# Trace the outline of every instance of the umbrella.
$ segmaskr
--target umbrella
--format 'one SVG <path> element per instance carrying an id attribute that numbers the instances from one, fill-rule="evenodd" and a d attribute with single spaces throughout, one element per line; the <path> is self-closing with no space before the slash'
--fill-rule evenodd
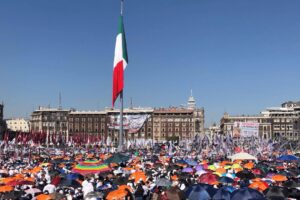
<path id="1" fill-rule="evenodd" d="M 183 172 L 192 173 L 193 171 L 193 169 L 189 167 L 185 168 L 181 171 Z"/>
<path id="2" fill-rule="evenodd" d="M 283 175 L 278 174 L 273 176 L 272 175 L 272 180 L 277 181 L 275 182 L 280 182 L 288 180 L 287 179 L 287 177 Z"/>
<path id="3" fill-rule="evenodd" d="M 289 198 L 300 199 L 300 191 L 298 189 L 292 188 L 290 189 L 288 189 L 288 196 Z"/>
<path id="4" fill-rule="evenodd" d="M 276 186 L 271 186 L 273 187 L 268 188 L 264 193 L 266 197 L 271 198 L 280 198 L 285 199 L 288 195 L 288 190 L 282 187 Z"/>
<path id="5" fill-rule="evenodd" d="M 258 175 L 259 176 L 263 175 L 263 171 L 261 169 L 255 168 L 257 169 L 253 169 L 251 170 L 254 175 Z"/>
<path id="6" fill-rule="evenodd" d="M 63 180 L 57 185 L 63 187 L 67 187 L 78 188 L 83 186 L 77 181 L 75 180 L 65 179 Z"/>
<path id="7" fill-rule="evenodd" d="M 216 166 L 214 165 L 210 165 L 209 164 L 208 169 L 214 171 L 216 170 Z"/>
<path id="8" fill-rule="evenodd" d="M 201 165 L 197 165 L 195 168 L 196 172 L 197 171 L 203 170 L 203 167 Z"/>
<path id="9" fill-rule="evenodd" d="M 10 191 L 12 192 L 5 193 L 2 197 L 1 199 L 5 199 L 14 200 L 20 199 L 21 197 L 24 193 L 20 191 Z"/>
<path id="10" fill-rule="evenodd" d="M 78 162 L 82 165 L 85 166 L 97 166 L 102 164 L 102 162 L 98 160 L 86 160 L 82 162 Z"/>
<path id="11" fill-rule="evenodd" d="M 238 171 L 240 172 L 236 173 L 236 176 L 242 179 L 254 179 L 255 177 L 255 175 L 251 172 L 247 170 L 241 170 L 243 171 Z"/>
<path id="12" fill-rule="evenodd" d="M 172 187 L 166 191 L 166 196 L 167 194 L 168 199 L 177 200 L 181 200 L 185 199 L 185 195 L 179 188 L 175 187 Z"/>
<path id="13" fill-rule="evenodd" d="M 52 199 L 50 195 L 43 194 L 39 194 L 41 195 L 36 196 L 36 200 L 51 200 Z"/>
<path id="14" fill-rule="evenodd" d="M 255 181 L 249 185 L 250 188 L 258 190 L 262 192 L 262 191 L 266 190 L 269 186 L 267 182 L 261 181 Z"/>
<path id="15" fill-rule="evenodd" d="M 200 185 L 194 185 L 190 187 L 189 187 L 185 194 L 186 194 L 186 197 L 190 200 L 199 200 L 199 199 L 203 200 L 207 200 L 211 199 L 211 197 L 207 191 Z"/>
<path id="16" fill-rule="evenodd" d="M 84 176 L 80 174 L 76 173 L 69 173 L 71 174 L 67 174 L 65 177 L 65 179 L 75 180 L 78 179 L 83 180 L 84 178 Z"/>
<path id="17" fill-rule="evenodd" d="M 235 155 L 230 156 L 230 158 L 232 161 L 237 160 L 253 160 L 257 161 L 257 158 L 256 157 L 244 152 L 240 152 L 242 153 L 233 154 Z"/>
<path id="18" fill-rule="evenodd" d="M 49 194 L 50 198 L 53 199 L 58 200 L 62 200 L 66 198 L 63 194 L 57 193 L 56 192 L 54 193 Z"/>
<path id="19" fill-rule="evenodd" d="M 232 193 L 232 197 L 231 200 L 253 200 L 251 199 L 259 200 L 263 200 L 265 199 L 263 195 L 258 191 L 250 188 L 245 187 L 237 190 L 236 190 Z"/>
<path id="20" fill-rule="evenodd" d="M 223 188 L 231 193 L 236 190 L 236 188 L 232 186 L 225 186 L 221 187 Z"/>
<path id="21" fill-rule="evenodd" d="M 106 172 L 111 171 L 111 167 L 110 169 L 107 164 L 103 164 L 95 166 L 84 166 L 80 164 L 77 164 L 72 170 L 73 173 L 78 173 L 83 175 L 90 174 L 94 174 Z"/>
<path id="22" fill-rule="evenodd" d="M 213 197 L 212 199 L 215 200 L 230 200 L 231 198 L 231 192 L 230 192 L 225 188 L 223 187 L 219 189 Z"/>
<path id="23" fill-rule="evenodd" d="M 208 184 L 213 185 L 217 183 L 218 183 L 218 176 L 214 174 L 208 173 L 207 174 L 203 174 L 199 177 L 198 181 L 201 183 L 205 183 Z"/>
<path id="24" fill-rule="evenodd" d="M 24 180 L 13 180 L 7 183 L 5 184 L 9 186 L 26 185 L 32 185 L 35 183 L 30 181 Z"/>
<path id="25" fill-rule="evenodd" d="M 156 186 L 160 187 L 158 186 L 167 187 L 171 186 L 171 181 L 167 180 L 169 179 L 164 178 L 160 178 L 155 182 Z"/>
<path id="26" fill-rule="evenodd" d="M 204 170 L 199 170 L 195 173 L 198 175 L 206 174 L 208 172 Z"/>
<path id="27" fill-rule="evenodd" d="M 235 181 L 233 179 L 225 176 L 221 177 L 218 179 L 218 182 L 223 183 L 232 183 Z"/>
<path id="28" fill-rule="evenodd" d="M 227 173 L 226 172 L 226 169 L 222 168 L 217 168 L 216 171 L 216 173 L 223 174 Z"/>
<path id="29" fill-rule="evenodd" d="M 284 188 L 285 187 L 290 188 L 295 188 L 300 187 L 300 184 L 296 182 L 293 180 L 289 180 L 283 183 Z"/>
<path id="30" fill-rule="evenodd" d="M 299 159 L 299 158 L 293 155 L 283 155 L 279 157 L 278 156 L 277 160 L 282 161 L 298 161 Z"/>
<path id="31" fill-rule="evenodd" d="M 129 160 L 129 157 L 120 153 L 117 153 L 113 155 L 104 161 L 104 162 L 108 164 L 113 163 L 120 163 L 125 162 Z"/>
<path id="32" fill-rule="evenodd" d="M 32 188 L 25 190 L 25 193 L 30 194 L 40 193 L 42 191 L 40 189 L 36 188 Z"/>
<path id="33" fill-rule="evenodd" d="M 191 166 L 195 166 L 199 164 L 194 160 L 190 159 L 188 159 L 184 161 L 186 162 L 186 163 Z"/>
<path id="34" fill-rule="evenodd" d="M 121 199 L 125 197 L 128 193 L 127 191 L 122 189 L 117 189 L 119 190 L 114 190 L 107 194 L 109 195 L 106 196 L 106 200 L 110 200 Z"/>
<path id="35" fill-rule="evenodd" d="M 248 169 L 252 169 L 254 167 L 254 163 L 253 162 L 249 162 L 245 164 L 244 163 L 244 168 Z"/>
<path id="36" fill-rule="evenodd" d="M 211 197 L 215 195 L 217 191 L 218 190 L 211 185 L 202 183 L 198 183 L 200 184 L 196 184 L 204 188 L 208 193 Z"/>
<path id="37" fill-rule="evenodd" d="M 134 173 L 130 175 L 129 179 L 131 179 L 132 181 L 132 179 L 137 183 L 140 181 L 146 182 L 147 177 L 146 176 L 144 172 L 134 172 Z"/>
<path id="38" fill-rule="evenodd" d="M 0 186 L 0 193 L 9 192 L 13 190 L 13 187 L 9 186 Z"/>

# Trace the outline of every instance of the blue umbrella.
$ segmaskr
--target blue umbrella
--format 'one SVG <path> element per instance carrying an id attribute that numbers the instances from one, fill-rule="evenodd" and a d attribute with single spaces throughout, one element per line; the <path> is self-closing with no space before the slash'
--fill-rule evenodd
<path id="1" fill-rule="evenodd" d="M 231 200 L 253 200 L 251 199 L 260 200 L 265 200 L 264 196 L 259 191 L 249 188 L 245 187 L 240 189 L 239 189 L 235 191 L 232 193 L 232 197 Z"/>
<path id="2" fill-rule="evenodd" d="M 77 173 L 69 173 L 71 174 L 67 174 L 65 178 L 65 179 L 69 180 L 73 180 L 81 178 L 80 179 L 84 178 L 83 177 L 83 176 Z"/>
<path id="3" fill-rule="evenodd" d="M 217 191 L 218 190 L 211 185 L 202 183 L 197 184 L 202 187 L 208 192 L 211 197 L 215 195 Z"/>
<path id="4" fill-rule="evenodd" d="M 182 171 L 182 172 L 186 172 L 189 173 L 193 172 L 193 169 L 189 167 L 188 168 L 184 168 Z"/>
<path id="5" fill-rule="evenodd" d="M 225 188 L 223 187 L 219 189 L 213 197 L 213 200 L 230 200 L 231 198 L 231 192 L 230 192 Z"/>
<path id="6" fill-rule="evenodd" d="M 230 192 L 231 193 L 236 190 L 236 188 L 232 186 L 223 186 L 222 188 Z"/>
<path id="7" fill-rule="evenodd" d="M 188 163 L 186 161 L 182 159 L 183 160 L 179 160 L 174 163 L 180 164 L 182 164 L 186 165 Z"/>
<path id="8" fill-rule="evenodd" d="M 277 160 L 282 161 L 298 161 L 299 159 L 299 158 L 293 155 L 283 155 L 279 157 L 278 156 Z"/>
<path id="9" fill-rule="evenodd" d="M 225 176 L 221 177 L 218 179 L 219 182 L 224 183 L 232 183 L 235 181 L 233 179 Z"/>
<path id="10" fill-rule="evenodd" d="M 203 200 L 207 200 L 211 199 L 211 197 L 207 191 L 202 186 L 198 185 L 194 185 L 190 187 L 189 187 L 187 191 L 186 192 L 186 197 L 190 200 L 199 200 L 199 199 Z"/>
<path id="11" fill-rule="evenodd" d="M 194 160 L 190 159 L 186 159 L 188 160 L 184 160 L 187 164 L 191 166 L 195 166 L 199 164 Z"/>
<path id="12" fill-rule="evenodd" d="M 196 171 L 204 170 L 202 169 L 204 168 L 200 165 L 198 165 L 195 167 Z"/>

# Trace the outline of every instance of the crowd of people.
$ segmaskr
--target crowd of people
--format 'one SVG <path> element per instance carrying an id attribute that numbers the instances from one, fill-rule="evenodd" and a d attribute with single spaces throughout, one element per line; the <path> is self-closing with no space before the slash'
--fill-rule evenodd
<path id="1" fill-rule="evenodd" d="M 134 200 L 182 200 L 187 199 L 191 200 L 226 199 L 240 200 L 261 199 L 300 199 L 300 175 L 299 160 L 295 152 L 280 152 L 275 150 L 265 155 L 253 156 L 240 149 L 238 154 L 230 156 L 221 153 L 216 155 L 209 154 L 207 150 L 199 151 L 192 144 L 188 150 L 185 146 L 175 145 L 171 146 L 167 143 L 158 145 L 135 148 L 130 148 L 122 152 L 116 152 L 114 147 L 92 146 L 73 146 L 66 148 L 28 147 L 26 151 L 21 153 L 11 148 L 2 149 L 0 164 L 0 199 L 40 200 L 49 199 L 67 200 L 86 199 L 96 199 L 119 200 L 123 199 Z"/>

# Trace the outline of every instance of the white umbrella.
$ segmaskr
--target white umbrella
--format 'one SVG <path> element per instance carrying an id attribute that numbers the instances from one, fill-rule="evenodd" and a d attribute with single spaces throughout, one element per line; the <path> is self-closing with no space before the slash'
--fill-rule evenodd
<path id="1" fill-rule="evenodd" d="M 41 192 L 41 190 L 37 188 L 32 188 L 25 190 L 25 193 L 29 194 L 33 194 Z"/>
<path id="2" fill-rule="evenodd" d="M 237 160 L 255 160 L 257 163 L 257 158 L 254 156 L 244 152 L 240 152 L 242 153 L 238 153 L 233 155 L 229 157 L 232 161 Z"/>

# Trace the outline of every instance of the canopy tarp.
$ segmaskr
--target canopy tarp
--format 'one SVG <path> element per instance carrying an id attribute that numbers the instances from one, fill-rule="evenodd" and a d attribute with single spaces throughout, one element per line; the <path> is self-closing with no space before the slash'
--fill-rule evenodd
<path id="1" fill-rule="evenodd" d="M 244 152 L 240 152 L 242 153 L 238 153 L 233 155 L 229 157 L 232 161 L 237 160 L 255 160 L 257 163 L 257 158 L 254 156 Z"/>

